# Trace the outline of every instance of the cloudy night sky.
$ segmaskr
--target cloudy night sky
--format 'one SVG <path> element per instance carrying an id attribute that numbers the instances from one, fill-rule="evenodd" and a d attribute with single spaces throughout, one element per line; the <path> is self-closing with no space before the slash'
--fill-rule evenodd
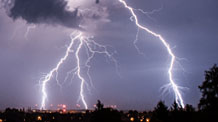
<path id="1" fill-rule="evenodd" d="M 40 79 L 53 69 L 64 55 L 71 41 L 70 34 L 76 31 L 82 32 L 84 36 L 88 37 L 100 44 L 107 46 L 108 51 L 117 62 L 118 66 L 111 60 L 103 54 L 96 54 L 93 59 L 89 62 L 93 86 L 88 79 L 85 63 L 88 58 L 86 47 L 83 45 L 79 53 L 81 68 L 81 74 L 88 83 L 84 88 L 85 101 L 91 109 L 99 98 L 106 105 L 117 105 L 119 109 L 128 110 L 126 109 L 148 110 L 153 109 L 159 100 L 164 100 L 169 107 L 175 99 L 174 93 L 170 87 L 165 93 L 161 86 L 169 84 L 168 69 L 171 58 L 166 49 L 159 39 L 140 29 L 137 42 L 134 46 L 134 42 L 137 32 L 137 28 L 132 18 L 131 20 L 131 13 L 117 0 L 100 0 L 98 4 L 93 0 L 1 0 L 0 19 L 0 109 L 4 109 L 7 107 L 34 107 L 36 103 L 40 106 L 42 98 Z M 201 96 L 198 86 L 204 81 L 204 71 L 209 69 L 216 63 L 218 63 L 218 13 L 218 0 L 126 0 L 127 4 L 134 8 L 139 20 L 140 24 L 163 36 L 171 46 L 172 50 L 177 57 L 174 67 L 173 74 L 173 78 L 180 87 L 185 104 L 191 104 L 196 107 Z M 80 86 L 81 82 L 76 75 L 73 79 L 72 74 L 66 79 L 67 74 L 76 64 L 75 52 L 72 52 L 67 59 L 60 67 L 58 77 L 61 87 L 57 83 L 55 79 L 56 73 L 46 85 L 48 97 L 46 101 L 46 107 L 51 110 L 50 105 L 65 104 L 70 108 L 75 109 L 77 103 L 84 107 L 80 98 L 79 100 Z M 145 14 L 137 9 L 144 10 Z M 72 49 L 76 49 L 76 44 Z M 137 51 L 137 47 L 142 54 Z"/>

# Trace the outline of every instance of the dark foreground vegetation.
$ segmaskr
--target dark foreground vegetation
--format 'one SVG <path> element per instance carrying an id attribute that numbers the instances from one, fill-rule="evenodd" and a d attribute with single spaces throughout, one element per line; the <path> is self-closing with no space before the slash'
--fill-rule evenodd
<path id="1" fill-rule="evenodd" d="M 160 101 L 154 109 L 153 111 L 145 112 L 147 111 L 142 112 L 138 112 L 133 110 L 126 112 L 120 111 L 110 108 L 104 108 L 104 105 L 100 101 L 96 104 L 97 108 L 93 111 L 87 111 L 76 113 L 72 113 L 68 112 L 64 113 L 60 111 L 56 112 L 42 111 L 27 110 L 27 111 L 23 110 L 13 109 L 7 108 L 4 112 L 0 113 L 0 122 L 218 122 L 218 68 L 215 64 L 211 69 L 205 72 L 205 79 L 199 87 L 202 94 L 202 99 L 201 97 L 197 110 L 191 105 L 186 105 L 185 108 L 182 108 L 174 102 L 170 108 L 166 106 L 163 101 Z"/>

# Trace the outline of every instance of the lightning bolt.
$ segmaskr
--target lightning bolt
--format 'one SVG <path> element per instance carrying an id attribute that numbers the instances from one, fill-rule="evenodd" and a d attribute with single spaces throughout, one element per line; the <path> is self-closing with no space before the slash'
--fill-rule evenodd
<path id="1" fill-rule="evenodd" d="M 47 98 L 46 86 L 47 84 L 51 79 L 56 72 L 57 75 L 58 71 L 58 70 L 61 65 L 66 60 L 69 55 L 69 54 L 72 50 L 70 49 L 73 47 L 74 41 L 82 36 L 82 33 L 79 33 L 78 35 L 71 39 L 71 42 L 66 51 L 64 57 L 60 59 L 60 60 L 57 64 L 55 68 L 50 71 L 46 76 L 40 79 L 40 84 L 42 81 L 42 96 L 41 109 L 45 109 L 45 105 Z"/>
<path id="2" fill-rule="evenodd" d="M 88 89 L 89 87 L 89 86 L 85 79 L 85 77 L 81 74 L 82 66 L 79 54 L 82 49 L 83 45 L 86 49 L 86 52 L 88 57 L 85 63 L 85 67 L 87 68 L 87 72 L 86 74 L 92 86 L 94 86 L 89 72 L 91 67 L 89 64 L 96 54 L 103 54 L 107 56 L 110 60 L 110 61 L 114 62 L 114 63 L 117 69 L 118 65 L 117 62 L 113 56 L 114 53 L 110 53 L 107 49 L 107 46 L 102 45 L 96 42 L 89 37 L 83 36 L 85 35 L 80 32 L 77 36 L 74 36 L 74 33 L 71 34 L 71 42 L 67 48 L 67 49 L 63 58 L 61 58 L 54 69 L 53 69 L 47 74 L 42 78 L 41 77 L 40 82 L 42 85 L 42 96 L 41 109 L 45 109 L 46 105 L 47 96 L 46 87 L 47 83 L 51 80 L 54 75 L 56 75 L 56 80 L 58 85 L 61 87 L 61 83 L 58 80 L 58 71 L 60 67 L 69 56 L 69 54 L 74 52 L 73 48 L 76 40 L 78 43 L 75 47 L 76 67 L 71 70 L 72 71 L 67 72 L 67 76 L 65 77 L 64 82 L 69 78 L 70 74 L 72 74 L 72 78 L 71 81 L 76 75 L 81 82 L 80 87 L 80 96 L 79 100 L 81 100 L 83 104 L 85 109 L 88 109 L 87 101 L 86 103 L 84 92 L 85 86 L 86 85 Z"/>
<path id="3" fill-rule="evenodd" d="M 134 18 L 136 26 L 141 29 L 145 31 L 158 38 L 166 48 L 168 52 L 171 57 L 170 65 L 168 71 L 169 79 L 171 87 L 172 86 L 175 96 L 175 98 L 176 102 L 179 106 L 184 108 L 185 106 L 184 107 L 184 102 L 181 94 L 179 90 L 179 86 L 175 83 L 173 79 L 173 75 L 172 72 L 176 57 L 172 51 L 169 44 L 167 42 L 161 35 L 152 31 L 146 27 L 140 24 L 138 20 L 138 18 L 134 10 L 135 10 L 135 9 L 127 5 L 128 4 L 124 1 L 126 0 L 119 0 L 120 3 L 124 5 L 125 8 L 129 10 L 132 15 L 133 19 Z"/>
<path id="4" fill-rule="evenodd" d="M 83 44 L 83 37 L 81 37 L 80 40 L 80 42 L 75 54 L 76 55 L 77 65 L 78 70 L 77 71 L 78 78 L 81 80 L 80 92 L 80 96 L 83 103 L 85 107 L 85 109 L 88 109 L 88 107 L 83 94 L 84 92 L 84 88 L 83 90 L 84 86 L 85 80 L 81 75 L 81 70 L 80 63 L 79 52 Z"/>
<path id="5" fill-rule="evenodd" d="M 155 13 L 160 12 L 163 8 L 163 4 L 160 8 L 152 10 L 153 11 L 147 12 L 141 9 L 137 9 L 133 8 L 133 10 L 138 11 L 147 16 L 149 19 L 154 20 L 156 20 L 150 16 L 153 15 Z"/>
<path id="6" fill-rule="evenodd" d="M 24 36 L 27 41 L 28 39 L 28 35 L 31 29 L 35 29 L 36 27 L 36 25 L 32 24 L 34 25 L 29 25 L 27 28 L 26 32 Z"/>
<path id="7" fill-rule="evenodd" d="M 89 72 L 91 67 L 89 64 L 96 54 L 103 54 L 107 56 L 112 62 L 114 62 L 116 68 L 117 70 L 118 64 L 116 60 L 113 56 L 114 53 L 109 53 L 108 49 L 107 51 L 107 46 L 102 45 L 96 42 L 90 38 L 84 36 L 80 38 L 80 42 L 77 48 L 75 55 L 76 55 L 77 65 L 78 70 L 77 71 L 77 75 L 80 80 L 81 80 L 80 93 L 80 98 L 82 102 L 86 109 L 88 109 L 87 103 L 86 103 L 84 95 L 84 85 L 87 84 L 87 83 L 84 78 L 83 76 L 82 78 L 81 71 L 79 53 L 79 52 L 84 44 L 85 48 L 86 46 L 87 55 L 88 57 L 85 63 L 85 67 L 87 67 L 87 75 L 90 82 L 93 88 L 94 86 L 92 82 L 92 79 Z"/>

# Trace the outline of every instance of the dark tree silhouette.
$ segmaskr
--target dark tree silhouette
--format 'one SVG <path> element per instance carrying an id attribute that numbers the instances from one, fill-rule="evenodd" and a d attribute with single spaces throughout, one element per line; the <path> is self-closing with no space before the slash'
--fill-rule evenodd
<path id="1" fill-rule="evenodd" d="M 97 109 L 96 107 L 97 110 L 102 110 L 104 108 L 104 104 L 102 104 L 100 100 L 98 100 L 96 105 Z"/>
<path id="2" fill-rule="evenodd" d="M 170 109 L 171 116 L 170 114 L 170 121 L 167 122 L 189 122 L 191 121 L 187 120 L 187 117 L 185 113 L 185 109 L 184 109 L 180 106 L 178 105 L 176 101 L 175 100 Z"/>
<path id="3" fill-rule="evenodd" d="M 129 110 L 128 112 L 129 118 L 133 117 L 134 119 L 134 121 L 132 122 L 139 122 L 140 120 L 138 117 L 139 115 L 138 111 L 134 110 Z"/>
<path id="4" fill-rule="evenodd" d="M 167 113 L 168 112 L 168 108 L 165 104 L 164 101 L 159 101 L 157 105 L 154 109 L 154 112 L 159 113 Z"/>
<path id="5" fill-rule="evenodd" d="M 172 112 L 176 112 L 183 111 L 183 108 L 178 105 L 176 101 L 173 102 L 175 103 L 173 103 L 171 108 L 170 108 Z"/>
<path id="6" fill-rule="evenodd" d="M 104 108 L 104 105 L 100 102 L 102 101 L 98 100 L 96 106 L 97 106 L 96 110 L 92 113 L 91 119 L 90 117 L 90 122 L 122 122 L 121 117 L 121 113 L 118 112 L 118 111 L 111 108 Z"/>
<path id="7" fill-rule="evenodd" d="M 203 83 L 199 87 L 200 90 L 202 94 L 202 98 L 200 99 L 200 103 L 198 105 L 199 109 L 203 111 L 207 111 L 214 112 L 218 111 L 218 68 L 216 64 L 210 69 L 211 70 L 205 71 L 205 79 Z"/>
<path id="8" fill-rule="evenodd" d="M 168 112 L 169 114 L 168 108 L 165 104 L 164 101 L 159 101 L 156 107 L 154 108 L 152 120 L 155 121 L 167 122 L 168 120 Z M 158 120 L 155 120 L 156 119 Z"/>
<path id="9" fill-rule="evenodd" d="M 189 113 L 191 112 L 195 112 L 195 108 L 191 105 L 187 104 L 185 107 L 185 111 Z"/>

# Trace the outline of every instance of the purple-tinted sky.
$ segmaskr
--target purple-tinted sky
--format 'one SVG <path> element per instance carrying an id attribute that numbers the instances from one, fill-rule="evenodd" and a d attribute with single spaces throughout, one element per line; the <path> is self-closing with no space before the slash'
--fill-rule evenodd
<path id="1" fill-rule="evenodd" d="M 83 11 L 83 16 L 75 16 L 76 10 L 66 10 L 66 6 L 58 4 L 63 0 L 39 0 L 42 1 L 47 1 L 47 5 L 42 2 L 33 3 L 37 0 L 32 0 L 28 4 L 24 4 L 27 0 L 15 0 L 17 3 L 13 10 L 9 7 L 0 9 L 0 110 L 9 107 L 26 107 L 41 103 L 41 88 L 38 82 L 42 76 L 50 71 L 64 54 L 66 47 L 70 42 L 69 34 L 77 29 L 89 35 L 93 35 L 96 42 L 105 45 L 109 45 L 109 52 L 117 51 L 114 57 L 118 62 L 120 77 L 116 72 L 113 62 L 107 61 L 104 55 L 97 55 L 90 63 L 92 67 L 90 71 L 95 88 L 91 88 L 90 94 L 86 89 L 86 99 L 90 108 L 99 99 L 106 104 L 116 104 L 119 109 L 136 109 L 141 110 L 148 109 L 152 109 L 160 99 L 165 100 L 169 106 L 174 100 L 173 93 L 161 95 L 160 87 L 169 83 L 168 78 L 167 69 L 169 65 L 170 57 L 160 41 L 144 31 L 140 30 L 139 34 L 138 47 L 145 55 L 139 55 L 133 44 L 137 30 L 135 23 L 130 20 L 131 14 L 116 0 L 101 0 L 99 4 L 95 4 L 95 0 L 87 3 L 82 0 L 82 2 L 71 2 L 74 0 L 68 0 L 69 4 L 72 8 L 79 6 L 79 9 L 89 8 L 93 12 L 91 15 Z M 152 30 L 161 34 L 168 42 L 171 46 L 173 51 L 178 58 L 173 72 L 176 83 L 181 86 L 189 88 L 181 90 L 185 103 L 196 106 L 201 95 L 198 88 L 204 79 L 204 71 L 210 68 L 214 63 L 218 63 L 218 58 L 217 54 L 218 48 L 218 0 L 126 0 L 127 3 L 133 7 L 149 12 L 156 10 L 153 14 L 144 14 L 137 12 L 141 24 L 146 26 Z M 76 77 L 74 80 L 64 83 L 61 90 L 53 78 L 47 85 L 48 97 L 47 105 L 54 104 L 65 103 L 71 108 L 75 108 L 79 95 L 79 88 L 80 82 Z M 67 71 L 75 64 L 75 58 L 72 54 L 62 66 L 59 72 L 59 80 L 63 81 Z M 31 23 L 36 25 L 36 28 L 30 30 L 27 36 L 25 36 L 28 27 Z M 86 59 L 85 48 L 80 55 L 82 61 Z M 45 5 L 37 8 L 40 4 Z"/>

